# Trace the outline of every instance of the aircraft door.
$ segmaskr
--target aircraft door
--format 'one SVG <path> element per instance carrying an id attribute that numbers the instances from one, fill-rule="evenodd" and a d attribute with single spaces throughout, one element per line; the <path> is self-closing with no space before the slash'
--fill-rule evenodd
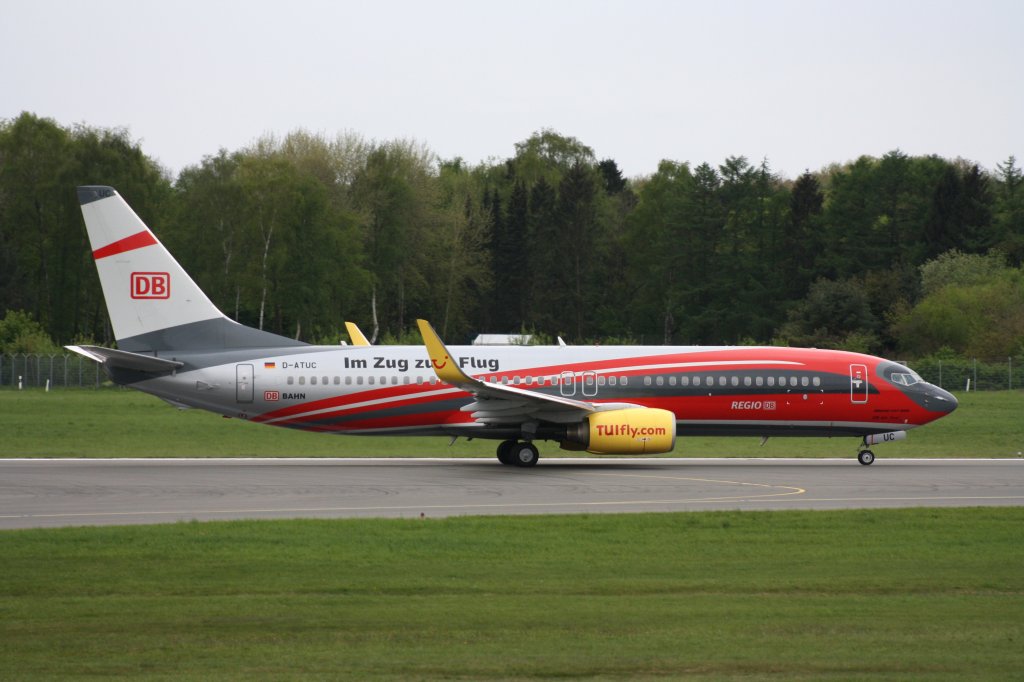
<path id="1" fill-rule="evenodd" d="M 560 391 L 562 396 L 569 397 L 574 396 L 576 392 L 575 377 L 573 372 L 569 371 L 563 371 L 560 376 Z"/>
<path id="2" fill-rule="evenodd" d="M 236 398 L 238 403 L 252 403 L 254 398 L 253 371 L 253 364 L 238 364 L 236 367 Z"/>
<path id="3" fill-rule="evenodd" d="M 864 404 L 868 402 L 869 387 L 867 367 L 861 364 L 852 364 L 850 367 L 850 376 L 851 382 L 850 386 L 852 403 L 857 404 Z"/>
<path id="4" fill-rule="evenodd" d="M 590 397 L 595 397 L 597 394 L 597 387 L 598 385 L 596 373 L 592 371 L 587 371 L 582 374 L 582 386 L 581 388 L 583 396 Z"/>

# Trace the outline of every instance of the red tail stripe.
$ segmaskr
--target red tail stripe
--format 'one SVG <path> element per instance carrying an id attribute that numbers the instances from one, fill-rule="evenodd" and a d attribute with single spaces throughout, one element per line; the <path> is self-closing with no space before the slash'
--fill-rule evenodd
<path id="1" fill-rule="evenodd" d="M 93 251 L 94 260 L 97 260 L 148 246 L 157 244 L 157 240 L 150 231 L 144 230 L 119 240 Z"/>

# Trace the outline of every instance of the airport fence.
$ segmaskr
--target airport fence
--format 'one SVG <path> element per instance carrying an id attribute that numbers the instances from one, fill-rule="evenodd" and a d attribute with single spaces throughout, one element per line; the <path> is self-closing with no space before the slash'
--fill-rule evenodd
<path id="1" fill-rule="evenodd" d="M 108 379 L 97 363 L 76 354 L 0 354 L 0 387 L 100 388 Z M 1010 357 L 999 359 L 927 359 L 900 362 L 919 373 L 926 381 L 952 391 L 977 390 L 1003 390 L 1024 388 L 1024 357 Z"/>
<path id="2" fill-rule="evenodd" d="M 108 380 L 98 363 L 76 354 L 0 354 L 0 386 L 19 388 L 71 388 L 98 388 Z"/>
<path id="3" fill-rule="evenodd" d="M 978 358 L 964 359 L 952 358 L 940 359 L 930 358 L 902 363 L 917 372 L 924 380 L 951 391 L 980 390 L 1003 390 L 1024 388 L 1024 356 L 995 359 L 982 359 Z"/>

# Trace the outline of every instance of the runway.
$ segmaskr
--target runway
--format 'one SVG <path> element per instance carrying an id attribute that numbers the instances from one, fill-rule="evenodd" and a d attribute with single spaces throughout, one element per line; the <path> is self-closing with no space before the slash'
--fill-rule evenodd
<path id="1" fill-rule="evenodd" d="M 824 509 L 1024 505 L 1024 460 L 878 460 L 873 466 L 861 466 L 854 460 L 760 459 L 601 459 L 547 459 L 531 470 L 509 467 L 489 459 L 220 459 L 0 460 L 0 529 L 94 525 L 148 524 L 195 520 L 380 517 L 430 518 L 461 515 L 548 514 L 729 510 Z"/>

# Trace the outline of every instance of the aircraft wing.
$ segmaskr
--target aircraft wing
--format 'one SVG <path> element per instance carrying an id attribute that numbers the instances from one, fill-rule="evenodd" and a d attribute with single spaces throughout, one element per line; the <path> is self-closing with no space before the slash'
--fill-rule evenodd
<path id="1" fill-rule="evenodd" d="M 577 422 L 594 412 L 638 406 L 624 403 L 592 403 L 507 385 L 485 382 L 467 375 L 461 370 L 429 322 L 419 319 L 417 323 L 436 374 L 441 381 L 461 389 L 473 395 L 476 400 L 460 409 L 471 413 L 475 422 L 491 425 L 505 425 L 522 424 L 533 421 L 544 421 L 558 423 L 570 423 Z"/>

